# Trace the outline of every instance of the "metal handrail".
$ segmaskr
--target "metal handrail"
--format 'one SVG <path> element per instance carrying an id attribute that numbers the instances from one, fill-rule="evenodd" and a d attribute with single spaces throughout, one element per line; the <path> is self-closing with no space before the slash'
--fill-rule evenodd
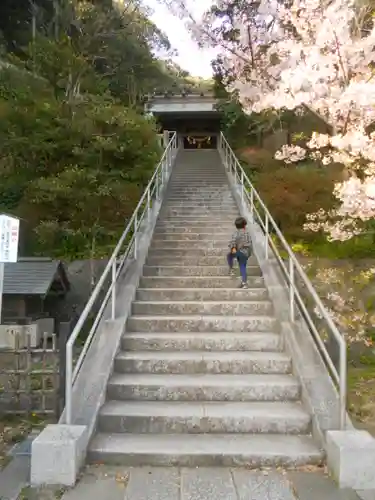
<path id="1" fill-rule="evenodd" d="M 338 386 L 340 414 L 340 428 L 345 430 L 346 424 L 347 372 L 347 347 L 346 342 L 318 295 L 309 279 L 260 196 L 249 179 L 222 132 L 218 142 L 218 148 L 221 154 L 225 166 L 230 173 L 239 187 L 242 203 L 249 204 L 252 221 L 256 218 L 264 234 L 265 259 L 269 260 L 269 250 L 271 249 L 288 284 L 289 290 L 289 317 L 292 324 L 296 319 L 296 305 L 306 321 L 315 341 L 319 346 L 321 354 L 329 368 L 331 375 Z M 324 319 L 331 333 L 339 344 L 339 369 L 337 370 L 315 325 L 300 293 L 296 283 L 297 278 L 303 283 L 322 319 Z M 281 256 L 277 247 L 271 236 L 271 232 L 277 236 L 288 259 L 287 265 Z M 264 221 L 256 206 L 256 202 L 264 214 Z"/>
<path id="2" fill-rule="evenodd" d="M 177 134 L 174 133 L 163 154 L 141 198 L 115 248 L 106 266 L 66 344 L 65 410 L 65 424 L 72 424 L 72 390 L 86 355 L 108 302 L 111 296 L 111 320 L 116 319 L 116 283 L 124 267 L 125 262 L 131 257 L 136 260 L 138 249 L 139 230 L 147 215 L 147 221 L 150 221 L 152 203 L 153 199 L 158 200 L 169 177 L 175 154 L 178 148 Z M 104 299 L 92 325 L 89 333 L 79 357 L 73 369 L 73 351 L 74 345 L 87 320 L 95 302 L 98 298 L 111 272 L 111 282 Z M 120 253 L 126 243 L 124 254 Z"/>

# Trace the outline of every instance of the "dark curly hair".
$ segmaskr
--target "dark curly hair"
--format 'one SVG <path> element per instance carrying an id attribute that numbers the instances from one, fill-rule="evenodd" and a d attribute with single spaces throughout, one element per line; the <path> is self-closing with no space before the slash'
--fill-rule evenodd
<path id="1" fill-rule="evenodd" d="M 247 224 L 247 220 L 243 217 L 238 217 L 235 221 L 235 226 L 238 230 L 246 228 Z"/>

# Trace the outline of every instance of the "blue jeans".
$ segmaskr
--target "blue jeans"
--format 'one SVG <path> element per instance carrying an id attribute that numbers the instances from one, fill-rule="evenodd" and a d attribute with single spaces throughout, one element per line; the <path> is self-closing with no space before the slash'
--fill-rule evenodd
<path id="1" fill-rule="evenodd" d="M 248 258 L 241 252 L 237 251 L 236 253 L 228 253 L 227 258 L 228 264 L 231 270 L 233 267 L 233 262 L 234 258 L 236 258 L 239 264 L 240 271 L 243 283 L 247 282 L 247 264 Z"/>

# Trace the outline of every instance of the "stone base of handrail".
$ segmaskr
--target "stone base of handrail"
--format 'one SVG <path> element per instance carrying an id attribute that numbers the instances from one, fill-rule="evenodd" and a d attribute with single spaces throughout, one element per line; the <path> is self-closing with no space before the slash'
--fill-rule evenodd
<path id="1" fill-rule="evenodd" d="M 30 475 L 32 485 L 53 484 L 57 485 L 72 486 L 75 484 L 77 476 L 85 460 L 87 444 L 87 427 L 83 425 L 66 425 L 57 424 L 53 425 L 48 425 L 38 437 L 34 440 Z"/>
<path id="2" fill-rule="evenodd" d="M 327 460 L 328 468 L 332 476 L 340 488 L 350 488 L 363 491 L 368 490 L 375 490 L 375 476 L 374 472 L 375 454 L 375 440 L 367 431 L 361 430 L 347 430 L 345 431 L 331 431 L 327 432 Z"/>

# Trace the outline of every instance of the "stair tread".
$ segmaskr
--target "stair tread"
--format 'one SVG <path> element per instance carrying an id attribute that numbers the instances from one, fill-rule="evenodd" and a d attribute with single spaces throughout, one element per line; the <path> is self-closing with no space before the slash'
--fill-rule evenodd
<path id="1" fill-rule="evenodd" d="M 271 331 L 258 331 L 260 332 L 255 331 L 243 332 L 227 332 L 225 331 L 221 332 L 217 331 L 211 332 L 175 332 L 171 331 L 163 332 L 134 332 L 128 331 L 122 336 L 127 338 L 144 337 L 156 337 L 179 338 L 183 338 L 195 336 L 199 336 L 206 337 L 208 336 L 233 338 L 235 336 L 246 338 L 251 338 L 255 335 L 270 335 L 280 337 L 279 333 Z"/>
<path id="2" fill-rule="evenodd" d="M 114 373 L 110 379 L 109 383 L 114 384 L 130 386 L 139 385 L 150 385 L 164 387 L 179 387 L 183 386 L 202 387 L 206 386 L 225 387 L 231 387 L 235 388 L 242 387 L 253 387 L 258 385 L 262 386 L 266 384 L 277 386 L 289 386 L 298 384 L 298 380 L 293 375 L 287 374 L 196 374 L 163 374 L 131 373 L 133 374 Z"/>
<path id="3" fill-rule="evenodd" d="M 262 299 L 258 300 L 244 300 L 226 301 L 204 300 L 191 301 L 187 300 L 186 301 L 164 300 L 160 301 L 156 300 L 137 300 L 133 301 L 133 304 L 155 304 L 159 305 L 174 304 L 180 304 L 182 303 L 187 305 L 206 304 L 218 305 L 229 304 L 237 304 L 241 305 L 246 304 L 255 304 L 264 303 L 268 304 L 273 303 L 268 299 Z"/>
<path id="4" fill-rule="evenodd" d="M 179 291 L 184 290 L 188 291 L 197 292 L 201 291 L 205 293 L 205 292 L 210 291 L 220 291 L 227 290 L 232 291 L 234 288 L 198 288 L 200 287 L 193 288 L 189 288 L 185 287 L 181 288 L 175 288 L 169 287 L 163 288 L 161 287 L 157 289 L 153 288 L 143 288 L 141 287 L 136 290 L 141 291 L 154 292 L 156 289 L 158 292 L 169 291 L 174 291 L 172 290 Z M 238 291 L 245 294 L 249 291 L 267 291 L 267 287 L 258 287 L 254 288 L 250 287 L 247 289 L 238 289 Z"/>
<path id="5" fill-rule="evenodd" d="M 223 319 L 223 315 L 219 314 L 203 314 L 181 315 L 171 315 L 167 314 L 159 315 L 150 315 L 146 314 L 144 315 L 131 315 L 129 319 L 136 320 L 141 319 L 143 320 L 147 318 L 149 320 L 159 321 L 162 319 L 167 319 L 173 321 L 189 320 L 189 321 L 202 319 L 203 318 L 208 318 L 212 320 L 216 319 L 219 320 Z M 275 316 L 271 314 L 260 315 L 256 314 L 249 314 L 243 315 L 235 315 L 236 320 L 246 319 L 250 318 L 254 320 L 258 319 L 263 320 L 266 318 L 275 319 Z"/>
<path id="6" fill-rule="evenodd" d="M 196 417 L 200 418 L 221 417 L 258 417 L 275 419 L 302 418 L 310 421 L 310 416 L 300 404 L 295 402 L 263 401 L 259 402 L 219 401 L 132 401 L 110 400 L 103 405 L 100 411 L 100 415 L 124 416 L 175 417 Z"/>
<path id="7" fill-rule="evenodd" d="M 186 454 L 198 456 L 215 454 L 226 455 L 244 455 L 264 457 L 274 457 L 310 455 L 312 454 L 320 457 L 324 454 L 316 445 L 311 436 L 307 435 L 296 436 L 292 435 L 266 434 L 157 434 L 113 434 L 98 433 L 91 442 L 90 450 L 95 451 L 121 454 L 125 453 L 134 455 L 141 454 L 176 454 L 181 455 Z"/>
<path id="8" fill-rule="evenodd" d="M 214 269 L 219 268 L 223 268 L 228 269 L 228 266 L 223 263 L 224 264 L 210 265 L 206 264 L 198 265 L 189 265 L 189 268 L 193 269 L 210 268 Z M 150 265 L 146 265 L 143 267 L 150 268 L 157 268 L 161 267 L 166 268 L 178 269 L 186 267 L 182 261 L 181 265 L 171 265 L 163 264 L 158 265 L 156 264 Z M 247 266 L 248 270 L 250 268 L 255 268 L 260 269 L 259 265 L 253 265 Z"/>
<path id="9" fill-rule="evenodd" d="M 200 280 L 205 280 L 209 279 L 216 278 L 224 279 L 228 281 L 232 281 L 236 278 L 235 277 L 227 275 L 219 276 L 201 275 L 195 276 L 174 275 L 172 276 L 142 276 L 143 278 L 154 279 L 181 279 L 192 278 Z M 259 280 L 262 279 L 263 281 L 263 276 L 250 276 L 247 278 Z M 217 289 L 223 289 L 222 287 L 218 288 L 217 286 Z M 209 288 L 212 289 L 212 287 Z"/>
<path id="10" fill-rule="evenodd" d="M 218 360 L 231 359 L 244 360 L 248 359 L 264 361 L 265 360 L 275 360 L 288 361 L 292 358 L 283 352 L 265 351 L 190 351 L 186 350 L 180 351 L 154 351 L 150 350 L 142 351 L 138 351 L 120 351 L 117 355 L 117 359 L 133 359 L 137 360 L 152 359 L 156 359 L 168 361 L 171 360 L 194 360 L 198 359 L 203 360 Z"/>

